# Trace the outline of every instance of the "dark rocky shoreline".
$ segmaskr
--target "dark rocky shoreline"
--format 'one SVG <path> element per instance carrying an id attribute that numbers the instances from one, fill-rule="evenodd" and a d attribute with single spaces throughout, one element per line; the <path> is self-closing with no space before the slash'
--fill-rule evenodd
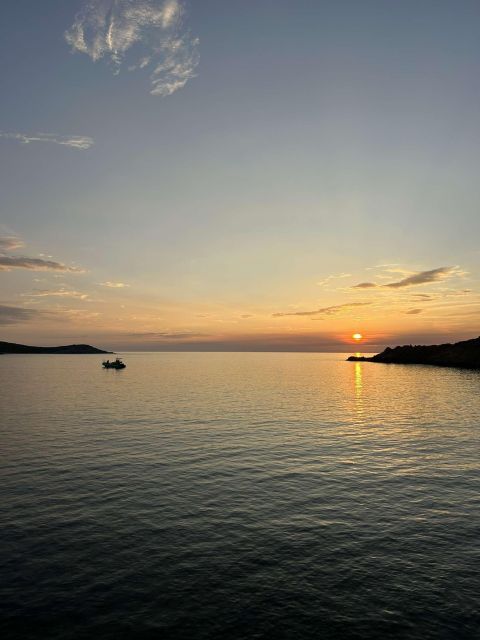
<path id="1" fill-rule="evenodd" d="M 398 346 L 394 348 L 387 347 L 384 351 L 372 357 L 356 356 L 350 356 L 347 361 L 361 361 L 376 362 L 388 364 L 424 364 L 448 367 L 458 367 L 476 369 L 480 369 L 480 337 L 473 339 L 452 344 L 432 345 L 427 346 L 417 345 Z"/>
<path id="2" fill-rule="evenodd" d="M 111 352 L 99 349 L 89 345 L 82 344 L 78 344 L 53 347 L 41 347 L 25 345 L 0 341 L 0 353 L 5 354 L 106 354 Z"/>

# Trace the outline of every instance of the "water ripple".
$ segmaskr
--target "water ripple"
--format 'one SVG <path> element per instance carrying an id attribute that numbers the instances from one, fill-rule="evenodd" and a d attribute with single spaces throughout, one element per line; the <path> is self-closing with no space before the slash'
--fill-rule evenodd
<path id="1" fill-rule="evenodd" d="M 95 356 L 2 356 L 0 363 L 0 433 L 2 440 L 1 498 L 2 538 L 1 630 L 4 638 L 95 639 L 141 638 L 210 639 L 214 638 L 355 639 L 462 640 L 478 638 L 480 581 L 478 574 L 480 555 L 480 374 L 467 371 L 343 362 L 343 356 L 310 354 L 130 354 L 125 372 L 104 372 Z"/>

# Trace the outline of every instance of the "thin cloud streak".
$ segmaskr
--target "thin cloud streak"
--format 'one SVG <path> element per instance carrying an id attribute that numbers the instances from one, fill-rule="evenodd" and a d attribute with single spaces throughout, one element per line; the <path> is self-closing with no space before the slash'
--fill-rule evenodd
<path id="1" fill-rule="evenodd" d="M 0 236 L 0 253 L 17 249 L 17 248 L 21 248 L 24 246 L 24 242 L 16 236 Z"/>
<path id="2" fill-rule="evenodd" d="M 375 288 L 381 285 L 371 282 L 363 282 L 351 287 L 354 289 L 366 289 Z"/>
<path id="3" fill-rule="evenodd" d="M 304 316 L 327 315 L 332 315 L 340 312 L 345 309 L 358 307 L 371 305 L 371 302 L 354 302 L 352 303 L 347 303 L 339 305 L 335 305 L 314 310 L 310 311 L 286 312 L 281 312 L 272 314 L 273 317 L 296 316 Z"/>
<path id="4" fill-rule="evenodd" d="M 176 331 L 167 331 L 163 332 L 143 332 L 129 333 L 125 335 L 128 337 L 144 339 L 165 340 L 171 341 L 204 338 L 211 337 L 211 334 L 199 333 L 195 333 Z"/>
<path id="5" fill-rule="evenodd" d="M 398 281 L 382 285 L 372 282 L 363 282 L 353 286 L 353 289 L 388 288 L 391 289 L 398 289 L 407 287 L 427 284 L 439 282 L 459 273 L 457 267 L 439 267 L 441 268 L 418 272 L 408 276 Z"/>
<path id="6" fill-rule="evenodd" d="M 167 96 L 184 87 L 189 80 L 195 76 L 195 70 L 199 62 L 198 39 L 191 36 L 190 32 L 184 28 L 185 7 L 180 0 L 101 0 L 89 0 L 75 17 L 73 24 L 65 33 L 65 38 L 73 51 L 87 54 L 95 62 L 105 57 L 113 64 L 117 75 L 131 50 L 135 50 L 135 59 L 128 64 L 129 71 L 150 67 L 151 95 Z"/>
<path id="7" fill-rule="evenodd" d="M 333 274 L 326 277 L 322 280 L 316 283 L 318 284 L 316 285 L 322 287 L 331 283 L 331 281 L 337 279 L 341 279 L 351 277 L 352 274 L 348 273 L 342 273 L 338 274 Z"/>
<path id="8" fill-rule="evenodd" d="M 31 297 L 35 298 L 50 297 L 73 298 L 84 300 L 88 300 L 88 294 L 73 290 L 63 289 L 56 289 L 51 290 L 49 289 L 37 290 L 29 294 L 25 294 L 25 297 Z"/>
<path id="9" fill-rule="evenodd" d="M 105 282 L 101 282 L 97 283 L 99 287 L 100 286 L 117 289 L 118 288 L 125 288 L 130 287 L 130 285 L 122 282 L 118 282 L 106 281 Z"/>
<path id="10" fill-rule="evenodd" d="M 402 279 L 402 280 L 384 285 L 386 288 L 400 288 L 436 282 L 444 279 L 453 273 L 455 269 L 454 267 L 441 267 L 436 269 L 420 272 Z"/>
<path id="11" fill-rule="evenodd" d="M 4 305 L 0 305 L 0 325 L 7 325 L 24 323 L 33 320 L 41 314 L 39 311 L 32 309 Z"/>
<path id="12" fill-rule="evenodd" d="M 75 135 L 67 136 L 63 136 L 56 134 L 44 133 L 28 134 L 16 132 L 0 132 L 0 138 L 8 139 L 17 141 L 23 144 L 28 144 L 34 142 L 46 142 L 81 150 L 86 150 L 93 146 L 94 142 L 93 138 L 86 136 L 79 136 Z"/>
<path id="13" fill-rule="evenodd" d="M 64 264 L 50 260 L 46 260 L 38 258 L 0 256 L 0 271 L 9 271 L 13 269 L 23 269 L 35 271 L 52 271 L 63 272 L 82 273 L 85 271 L 78 267 L 68 266 Z"/>

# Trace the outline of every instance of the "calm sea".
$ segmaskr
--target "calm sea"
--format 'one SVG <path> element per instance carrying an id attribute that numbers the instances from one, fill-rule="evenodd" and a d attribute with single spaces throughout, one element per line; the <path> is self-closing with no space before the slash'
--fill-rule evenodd
<path id="1" fill-rule="evenodd" d="M 101 370 L 101 356 L 0 356 L 0 392 L 2 567 L 0 601 L 3 638 L 88 639 L 140 638 L 211 639 L 472 639 L 480 637 L 480 373 L 453 369 L 344 362 L 345 354 L 237 354 L 151 353 L 127 354 L 125 371 Z"/>

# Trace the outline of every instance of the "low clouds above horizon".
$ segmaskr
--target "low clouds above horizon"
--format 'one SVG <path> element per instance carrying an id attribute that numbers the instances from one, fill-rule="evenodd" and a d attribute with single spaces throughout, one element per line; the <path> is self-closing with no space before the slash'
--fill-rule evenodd
<path id="1" fill-rule="evenodd" d="M 9 251 L 14 250 L 18 248 L 22 248 L 24 246 L 24 242 L 16 236 L 0 236 L 0 253 L 5 251 Z"/>
<path id="2" fill-rule="evenodd" d="M 39 258 L 31 258 L 20 256 L 4 256 L 0 255 L 0 271 L 9 271 L 13 269 L 24 269 L 36 271 L 54 271 L 65 272 L 82 273 L 83 269 L 74 266 L 70 266 L 51 260 L 46 260 Z"/>
<path id="3" fill-rule="evenodd" d="M 126 283 L 120 282 L 104 281 L 106 282 L 99 282 L 98 285 L 104 287 L 117 289 L 122 288 L 126 288 L 130 287 L 130 285 Z"/>
<path id="4" fill-rule="evenodd" d="M 0 271 L 10 271 L 13 269 L 23 269 L 35 271 L 50 271 L 63 272 L 82 273 L 85 271 L 79 267 L 69 266 L 59 262 L 51 260 L 46 260 L 42 258 L 35 258 L 23 256 L 16 256 L 6 255 L 6 251 L 11 251 L 17 248 L 24 247 L 24 242 L 16 236 L 0 236 Z"/>
<path id="5" fill-rule="evenodd" d="M 88 294 L 74 290 L 68 289 L 63 287 L 59 289 L 45 289 L 35 290 L 28 294 L 24 294 L 28 297 L 35 298 L 51 297 L 72 298 L 76 298 L 80 300 L 88 300 Z"/>
<path id="6" fill-rule="evenodd" d="M 343 310 L 350 308 L 360 307 L 367 306 L 373 304 L 370 302 L 354 302 L 350 303 L 346 303 L 322 308 L 316 310 L 308 311 L 284 312 L 273 313 L 273 317 L 296 316 L 304 316 L 327 315 L 332 315 L 338 313 Z"/>
<path id="7" fill-rule="evenodd" d="M 204 333 L 199 333 L 184 331 L 161 331 L 159 332 L 134 332 L 125 334 L 127 337 L 138 338 L 143 338 L 159 340 L 181 340 L 212 337 L 208 334 Z"/>
<path id="8" fill-rule="evenodd" d="M 195 70 L 199 62 L 198 42 L 184 26 L 185 10 L 182 0 L 88 0 L 76 16 L 72 25 L 65 33 L 65 38 L 75 52 L 85 53 L 95 62 L 105 57 L 109 59 L 118 74 L 124 62 L 129 70 L 150 69 L 151 95 L 167 96 L 184 87 L 189 80 L 195 76 Z M 131 53 L 136 57 L 129 59 Z"/>
<path id="9" fill-rule="evenodd" d="M 0 325 L 7 325 L 20 323 L 30 321 L 39 315 L 39 311 L 32 309 L 4 305 L 0 305 Z"/>
<path id="10" fill-rule="evenodd" d="M 34 142 L 46 142 L 81 150 L 88 150 L 94 143 L 93 138 L 86 136 L 72 135 L 66 136 L 50 133 L 43 133 L 29 134 L 18 132 L 0 132 L 0 138 L 2 138 L 17 141 L 23 144 L 28 144 Z"/>
<path id="11" fill-rule="evenodd" d="M 444 280 L 455 275 L 460 275 L 458 268 L 449 266 L 451 267 L 442 267 L 430 270 L 422 271 L 411 274 L 398 281 L 396 281 L 386 284 L 379 284 L 375 282 L 363 282 L 353 286 L 352 289 L 361 289 L 384 288 L 396 289 L 419 285 L 434 283 Z"/>

